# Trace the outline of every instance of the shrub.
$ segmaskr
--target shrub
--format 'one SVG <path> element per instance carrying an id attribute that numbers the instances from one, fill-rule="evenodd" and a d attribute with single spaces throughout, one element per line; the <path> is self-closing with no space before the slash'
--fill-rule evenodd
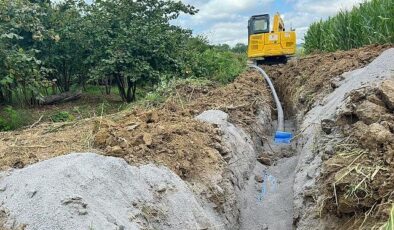
<path id="1" fill-rule="evenodd" d="M 73 115 L 72 115 L 68 112 L 64 111 L 60 111 L 62 112 L 59 112 L 51 116 L 51 120 L 54 122 L 64 122 L 71 121 L 75 119 Z"/>
<path id="2" fill-rule="evenodd" d="M 12 107 L 11 106 L 7 106 L 1 111 L 0 112 L 0 131 L 7 131 L 14 130 L 23 126 L 27 124 L 29 120 L 29 119 L 24 111 L 20 110 L 16 110 Z"/>

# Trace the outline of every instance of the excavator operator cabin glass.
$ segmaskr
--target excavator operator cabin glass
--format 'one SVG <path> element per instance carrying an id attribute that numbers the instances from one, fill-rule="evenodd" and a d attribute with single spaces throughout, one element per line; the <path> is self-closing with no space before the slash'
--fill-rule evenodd
<path id="1" fill-rule="evenodd" d="M 254 34 L 269 33 L 269 15 L 257 15 L 259 16 L 254 16 L 250 19 L 249 24 L 249 34 Z"/>
<path id="2" fill-rule="evenodd" d="M 258 19 L 254 21 L 254 31 L 266 31 L 268 27 L 268 23 L 266 19 Z"/>

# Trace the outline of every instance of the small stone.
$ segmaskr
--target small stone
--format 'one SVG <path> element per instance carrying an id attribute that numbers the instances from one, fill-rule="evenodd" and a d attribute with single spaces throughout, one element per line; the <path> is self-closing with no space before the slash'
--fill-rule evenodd
<path id="1" fill-rule="evenodd" d="M 156 191 L 160 193 L 162 193 L 166 191 L 167 189 L 167 185 L 163 183 L 160 183 L 157 188 Z"/>
<path id="2" fill-rule="evenodd" d="M 271 166 L 272 164 L 271 159 L 268 157 L 264 156 L 260 156 L 257 160 L 262 164 L 267 166 Z"/>
<path id="3" fill-rule="evenodd" d="M 269 230 L 269 228 L 267 224 L 263 224 L 263 227 L 262 225 L 261 230 Z"/>
<path id="4" fill-rule="evenodd" d="M 333 146 L 329 145 L 328 144 L 324 150 L 324 153 L 328 155 L 333 155 L 335 151 L 334 150 Z"/>
<path id="5" fill-rule="evenodd" d="M 260 175 L 255 175 L 255 181 L 259 183 L 260 183 L 264 182 L 264 178 Z"/>
<path id="6" fill-rule="evenodd" d="M 321 122 L 321 127 L 323 131 L 327 134 L 331 134 L 333 129 L 335 125 L 335 122 L 333 120 L 327 119 L 323 119 Z"/>
<path id="7" fill-rule="evenodd" d="M 87 215 L 88 213 L 86 209 L 78 209 L 78 214 L 81 215 Z"/>
<path id="8" fill-rule="evenodd" d="M 310 169 L 309 171 L 308 169 L 307 176 L 308 179 L 313 179 L 315 174 L 316 169 L 315 171 L 315 169 Z"/>
<path id="9" fill-rule="evenodd" d="M 1 186 L 0 187 L 0 192 L 2 192 L 6 191 L 7 187 L 7 185 L 3 185 Z"/>
<path id="10" fill-rule="evenodd" d="M 137 124 L 131 125 L 126 128 L 128 130 L 126 131 L 131 131 L 135 129 L 141 125 L 138 123 Z"/>
<path id="11" fill-rule="evenodd" d="M 153 142 L 152 136 L 151 134 L 145 133 L 143 136 L 143 140 L 145 144 L 145 145 L 150 146 L 152 145 L 152 140 Z"/>
<path id="12" fill-rule="evenodd" d="M 29 198 L 33 198 L 37 192 L 37 190 L 32 190 L 28 192 L 28 196 Z"/>
<path id="13" fill-rule="evenodd" d="M 123 155 L 124 151 L 123 150 L 120 146 L 114 146 L 109 149 L 109 153 L 115 155 L 115 156 L 122 155 Z"/>

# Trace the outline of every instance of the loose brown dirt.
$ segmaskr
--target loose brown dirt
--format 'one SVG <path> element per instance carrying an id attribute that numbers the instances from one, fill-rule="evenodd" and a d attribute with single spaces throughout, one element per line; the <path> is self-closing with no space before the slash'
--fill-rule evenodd
<path id="1" fill-rule="evenodd" d="M 230 114 L 230 119 L 235 123 L 246 127 L 253 123 L 260 109 L 270 107 L 270 96 L 261 77 L 258 73 L 248 72 L 239 77 L 231 84 L 221 87 L 216 86 L 194 87 L 187 85 L 179 86 L 163 105 L 155 109 L 148 110 L 141 107 L 135 107 L 130 111 L 124 111 L 114 115 L 82 120 L 77 122 L 65 123 L 46 123 L 33 128 L 19 131 L 0 133 L 0 168 L 5 169 L 10 167 L 19 168 L 36 162 L 72 152 L 90 151 L 101 152 L 106 155 L 121 157 L 130 163 L 155 163 L 167 166 L 173 170 L 184 179 L 203 178 L 222 168 L 224 161 L 222 155 L 225 155 L 227 150 L 222 146 L 221 135 L 217 127 L 196 121 L 194 117 L 205 110 L 212 109 L 220 109 Z"/>

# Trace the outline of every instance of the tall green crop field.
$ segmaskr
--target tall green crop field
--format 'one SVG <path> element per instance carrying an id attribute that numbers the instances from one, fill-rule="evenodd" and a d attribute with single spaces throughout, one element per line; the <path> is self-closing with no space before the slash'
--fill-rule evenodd
<path id="1" fill-rule="evenodd" d="M 332 17 L 325 21 L 321 20 L 312 24 L 307 32 L 305 36 L 305 43 L 304 47 L 307 54 L 316 51 L 321 51 L 330 52 L 338 50 L 347 50 L 371 44 L 377 44 L 394 43 L 394 0 L 372 0 L 370 1 L 366 1 L 350 11 L 341 11 L 336 16 Z"/>

